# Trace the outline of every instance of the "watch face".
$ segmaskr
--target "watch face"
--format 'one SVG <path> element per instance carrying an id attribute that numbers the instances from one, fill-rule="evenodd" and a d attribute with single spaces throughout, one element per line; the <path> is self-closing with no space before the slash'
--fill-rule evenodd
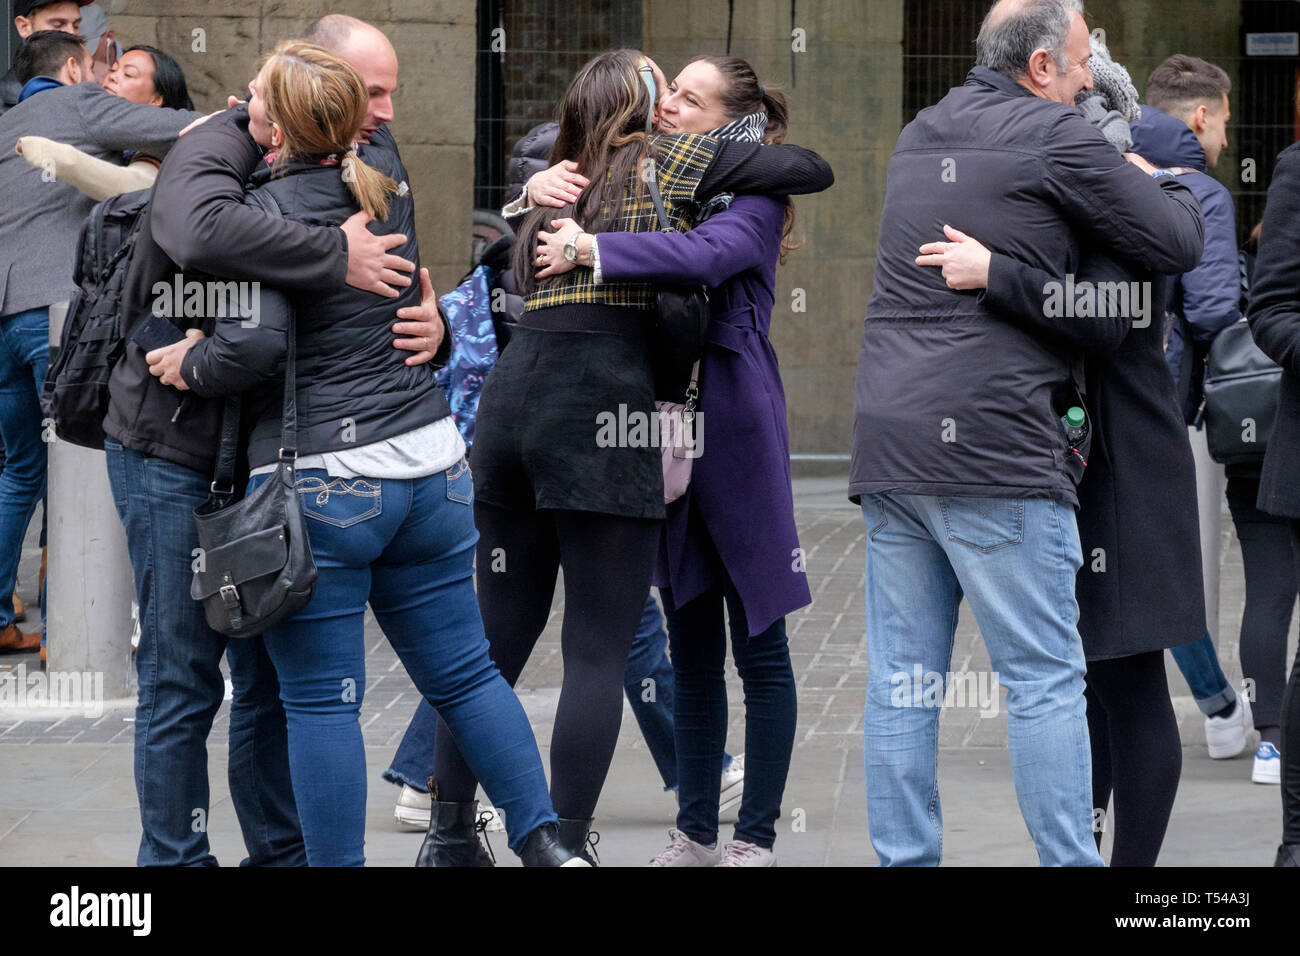
<path id="1" fill-rule="evenodd" d="M 564 246 L 563 253 L 565 260 L 571 263 L 576 261 L 577 257 L 577 251 L 575 243 L 569 242 Z"/>

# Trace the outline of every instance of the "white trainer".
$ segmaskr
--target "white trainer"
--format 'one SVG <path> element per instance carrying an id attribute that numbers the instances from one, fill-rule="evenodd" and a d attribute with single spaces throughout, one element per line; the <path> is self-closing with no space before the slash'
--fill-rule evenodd
<path id="1" fill-rule="evenodd" d="M 1255 783 L 1280 785 L 1281 779 L 1281 755 L 1277 748 L 1266 742 L 1260 742 L 1254 758 L 1251 780 Z"/>
<path id="2" fill-rule="evenodd" d="M 692 840 L 676 828 L 669 830 L 670 842 L 668 846 L 649 862 L 650 867 L 712 867 L 718 865 L 722 855 L 716 847 L 711 849 Z"/>
<path id="3" fill-rule="evenodd" d="M 725 811 L 739 803 L 743 795 L 745 770 L 744 757 L 743 753 L 732 757 L 731 762 L 722 770 L 719 803 L 719 813 Z"/>
<path id="4" fill-rule="evenodd" d="M 432 801 L 429 794 L 418 790 L 403 783 L 394 812 L 396 821 L 401 825 L 428 831 L 430 824 Z"/>
<path id="5" fill-rule="evenodd" d="M 721 867 L 773 867 L 777 865 L 775 854 L 770 850 L 742 841 L 733 841 L 726 844 L 721 861 L 717 865 Z"/>
<path id="6" fill-rule="evenodd" d="M 1244 695 L 1238 694 L 1236 708 L 1225 717 L 1216 717 L 1206 716 L 1205 721 L 1205 732 L 1209 756 L 1213 759 L 1227 759 L 1235 757 L 1244 751 L 1246 747 L 1247 731 L 1253 727 L 1253 722 L 1249 702 Z"/>

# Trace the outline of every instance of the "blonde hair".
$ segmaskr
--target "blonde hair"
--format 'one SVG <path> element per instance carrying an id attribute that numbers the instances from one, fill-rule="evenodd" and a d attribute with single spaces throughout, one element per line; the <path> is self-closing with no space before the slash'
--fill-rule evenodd
<path id="1" fill-rule="evenodd" d="M 267 119 L 280 127 L 283 143 L 275 163 L 278 167 L 294 158 L 342 154 L 342 177 L 359 206 L 374 219 L 387 219 L 390 198 L 399 188 L 391 178 L 363 162 L 352 147 L 368 113 L 369 95 L 360 74 L 346 61 L 327 50 L 298 39 L 281 42 L 261 65 L 258 93 L 264 98 Z"/>

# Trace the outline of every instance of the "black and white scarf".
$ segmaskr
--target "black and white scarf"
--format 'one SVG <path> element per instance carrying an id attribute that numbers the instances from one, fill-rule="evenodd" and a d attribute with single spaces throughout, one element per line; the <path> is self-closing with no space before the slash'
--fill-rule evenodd
<path id="1" fill-rule="evenodd" d="M 713 130 L 706 134 L 712 137 L 747 142 L 762 143 L 768 119 L 766 112 L 759 111 L 742 117 Z"/>

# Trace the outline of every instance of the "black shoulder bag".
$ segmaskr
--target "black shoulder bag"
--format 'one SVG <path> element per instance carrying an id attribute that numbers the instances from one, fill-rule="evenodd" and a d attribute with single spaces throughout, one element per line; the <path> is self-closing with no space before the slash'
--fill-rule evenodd
<path id="1" fill-rule="evenodd" d="M 230 637 L 254 637 L 305 607 L 314 594 L 317 572 L 296 486 L 296 425 L 295 322 L 291 319 L 287 332 L 287 352 L 283 397 L 282 434 L 278 465 L 269 479 L 248 496 L 236 501 L 234 482 L 240 434 L 240 399 L 227 399 L 215 475 L 208 500 L 194 512 L 201 551 L 191 588 L 191 597 L 203 603 L 206 620 L 213 629 Z"/>
<path id="2" fill-rule="evenodd" d="M 703 286 L 661 286 L 657 288 L 655 325 L 651 339 L 651 362 L 654 375 L 656 399 L 677 403 L 685 401 L 688 384 L 692 382 L 694 367 L 703 354 L 710 313 L 707 291 Z M 662 232 L 674 232 L 662 201 L 655 175 L 649 175 L 647 182 Z"/>

